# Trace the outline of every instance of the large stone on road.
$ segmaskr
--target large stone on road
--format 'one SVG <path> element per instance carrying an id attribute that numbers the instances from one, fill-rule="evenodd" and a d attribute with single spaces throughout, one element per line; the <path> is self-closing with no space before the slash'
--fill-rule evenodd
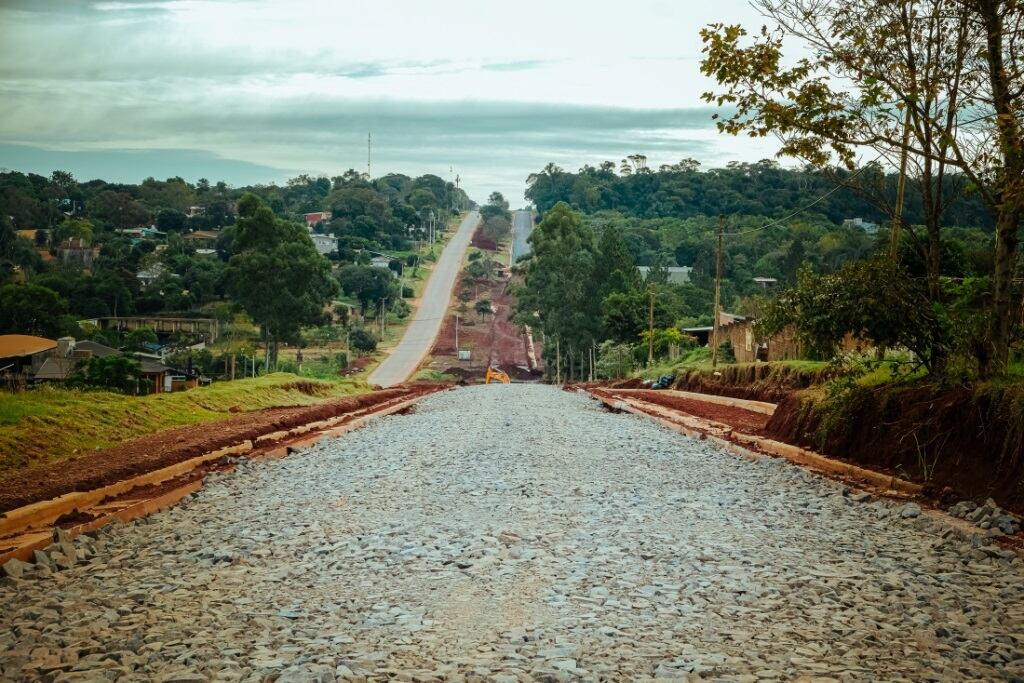
<path id="1" fill-rule="evenodd" d="M 776 460 L 748 461 L 635 416 L 610 414 L 582 395 L 536 385 L 489 385 L 431 395 L 409 415 L 390 417 L 282 460 L 249 466 L 210 482 L 192 500 L 164 513 L 98 534 L 87 560 L 49 576 L 32 569 L 0 583 L 0 680 L 34 679 L 43 663 L 100 680 L 258 680 L 281 675 L 283 680 L 637 680 L 659 677 L 674 680 L 1002 680 L 1024 675 L 1024 575 L 1019 561 L 943 534 L 925 514 L 908 519 L 889 501 L 855 502 L 837 485 Z"/>

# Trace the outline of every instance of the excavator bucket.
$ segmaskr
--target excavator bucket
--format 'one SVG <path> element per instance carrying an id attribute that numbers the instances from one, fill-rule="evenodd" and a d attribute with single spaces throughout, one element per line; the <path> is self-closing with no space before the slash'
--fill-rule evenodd
<path id="1" fill-rule="evenodd" d="M 505 372 L 495 368 L 489 367 L 488 368 L 485 375 L 485 384 L 489 384 L 493 381 L 495 382 L 499 381 L 504 384 L 510 384 L 510 377 Z"/>

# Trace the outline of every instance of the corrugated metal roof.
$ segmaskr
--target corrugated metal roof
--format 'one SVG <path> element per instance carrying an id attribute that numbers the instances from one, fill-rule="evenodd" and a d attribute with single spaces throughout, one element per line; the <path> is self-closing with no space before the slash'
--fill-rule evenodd
<path id="1" fill-rule="evenodd" d="M 57 341 L 35 336 L 14 334 L 12 335 L 0 335 L 0 358 L 19 357 L 32 355 L 53 349 L 57 347 Z"/>
<path id="2" fill-rule="evenodd" d="M 34 380 L 54 380 L 61 381 L 65 380 L 70 376 L 81 359 L 69 358 L 55 358 L 51 357 L 46 359 L 33 377 Z"/>

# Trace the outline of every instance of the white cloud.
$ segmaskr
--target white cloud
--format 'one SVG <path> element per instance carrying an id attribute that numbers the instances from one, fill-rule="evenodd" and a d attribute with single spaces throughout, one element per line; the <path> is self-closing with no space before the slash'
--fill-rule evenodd
<path id="1" fill-rule="evenodd" d="M 727 0 L 711 5 L 648 0 L 614 4 L 574 1 L 525 0 L 512 4 L 462 0 L 373 3 L 330 0 L 303 2 L 193 0 L 39 4 L 12 0 L 0 8 L 0 140 L 59 149 L 192 149 L 272 167 L 330 172 L 361 165 L 367 129 L 378 138 L 378 169 L 420 173 L 459 164 L 471 190 L 482 196 L 493 182 L 509 196 L 521 196 L 523 177 L 550 160 L 571 167 L 640 150 L 659 163 L 692 155 L 712 164 L 735 158 L 754 160 L 772 154 L 771 141 L 736 141 L 715 134 L 699 96 L 709 85 L 699 73 L 699 27 L 713 21 L 758 22 L 744 0 Z"/>

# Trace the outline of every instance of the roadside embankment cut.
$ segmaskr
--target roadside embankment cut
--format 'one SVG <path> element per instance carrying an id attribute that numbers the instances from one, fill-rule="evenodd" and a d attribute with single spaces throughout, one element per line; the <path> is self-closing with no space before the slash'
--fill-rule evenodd
<path id="1" fill-rule="evenodd" d="M 28 467 L 83 457 L 97 450 L 110 448 L 143 436 L 182 426 L 202 424 L 222 420 L 233 415 L 274 408 L 317 405 L 334 398 L 368 392 L 366 383 L 353 381 L 320 381 L 285 373 L 275 373 L 257 378 L 215 383 L 210 386 L 181 392 L 134 396 L 104 391 L 84 391 L 62 388 L 43 388 L 14 393 L 0 393 L 0 478 Z"/>
<path id="2" fill-rule="evenodd" d="M 267 435 L 282 434 L 301 426 L 341 416 L 393 400 L 424 395 L 445 386 L 425 383 L 410 385 L 329 400 L 316 405 L 270 409 L 248 413 L 206 424 L 199 428 L 193 425 L 174 428 L 148 435 L 110 448 L 94 451 L 66 460 L 26 468 L 0 478 L 0 513 L 39 501 L 51 499 L 70 492 L 91 490 L 245 442 L 268 442 Z"/>
<path id="3" fill-rule="evenodd" d="M 850 388 L 830 396 L 798 394 L 783 398 L 765 429 L 772 438 L 812 448 L 824 455 L 894 473 L 924 485 L 925 494 L 946 505 L 964 499 L 983 500 L 990 497 L 1006 509 L 1024 513 L 1024 387 L 1019 384 L 942 387 L 919 384 Z"/>

